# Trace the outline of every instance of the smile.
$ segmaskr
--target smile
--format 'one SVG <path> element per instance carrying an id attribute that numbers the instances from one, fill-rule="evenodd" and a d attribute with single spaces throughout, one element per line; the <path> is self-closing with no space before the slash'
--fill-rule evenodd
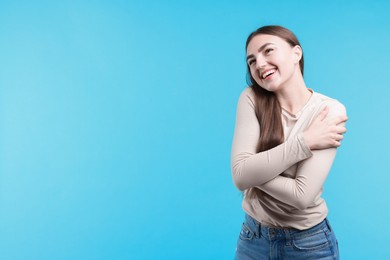
<path id="1" fill-rule="evenodd" d="M 276 72 L 276 69 L 272 69 L 268 70 L 262 73 L 262 74 L 261 78 L 264 79 L 265 79 L 270 76 Z"/>

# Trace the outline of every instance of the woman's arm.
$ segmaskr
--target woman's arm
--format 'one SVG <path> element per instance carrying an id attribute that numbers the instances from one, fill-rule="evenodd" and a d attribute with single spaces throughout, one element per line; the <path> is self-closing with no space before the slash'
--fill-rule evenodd
<path id="1" fill-rule="evenodd" d="M 296 163 L 312 156 L 312 153 L 309 148 L 305 143 L 302 134 L 298 135 L 291 139 L 269 150 L 258 153 L 256 151 L 258 142 L 260 135 L 260 130 L 258 121 L 255 112 L 254 94 L 252 89 L 247 88 L 241 93 L 237 107 L 236 123 L 233 141 L 231 157 L 231 164 L 233 180 L 237 188 L 242 191 L 251 187 L 260 186 L 274 178 Z"/>
<path id="2" fill-rule="evenodd" d="M 259 187 L 259 188 L 273 197 L 283 202 L 300 209 L 304 209 L 310 207 L 316 199 L 318 195 L 320 195 L 324 183 L 330 170 L 336 155 L 336 148 L 327 148 L 329 149 L 317 150 L 312 151 L 313 156 L 299 163 L 296 176 L 294 179 L 282 176 L 278 176 Z M 346 115 L 345 108 L 342 104 L 334 102 L 329 108 L 330 111 L 328 117 L 332 117 L 340 115 Z M 345 122 L 343 122 L 338 125 L 344 127 Z"/>
<path id="3" fill-rule="evenodd" d="M 298 209 L 306 209 L 312 204 L 320 193 L 334 160 L 336 153 L 336 148 L 329 148 L 329 149 L 313 151 L 313 156 L 310 158 L 299 164 L 297 174 L 294 179 L 282 176 L 278 176 L 259 187 L 262 190 L 276 199 L 292 206 Z"/>

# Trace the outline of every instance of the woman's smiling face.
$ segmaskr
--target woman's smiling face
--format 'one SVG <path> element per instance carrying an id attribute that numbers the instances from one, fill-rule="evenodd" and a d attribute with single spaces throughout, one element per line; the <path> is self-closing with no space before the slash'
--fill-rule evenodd
<path id="1" fill-rule="evenodd" d="M 250 41 L 247 47 L 247 63 L 252 77 L 258 85 L 267 90 L 272 92 L 277 91 L 287 82 L 292 78 L 297 69 L 299 71 L 299 63 L 302 53 L 299 44 L 293 47 L 283 39 L 276 36 L 264 34 L 260 34 L 253 37 Z"/>

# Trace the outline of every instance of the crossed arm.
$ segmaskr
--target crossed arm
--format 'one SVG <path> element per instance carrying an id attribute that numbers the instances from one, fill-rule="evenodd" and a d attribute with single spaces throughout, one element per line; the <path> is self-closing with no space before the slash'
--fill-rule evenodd
<path id="1" fill-rule="evenodd" d="M 304 209 L 311 205 L 320 192 L 332 165 L 336 154 L 336 148 L 331 146 L 315 150 L 311 150 L 306 143 L 304 133 L 301 133 L 289 139 L 285 142 L 269 150 L 257 153 L 256 148 L 260 133 L 259 125 L 254 110 L 254 105 L 253 98 L 248 93 L 248 91 L 244 91 L 240 97 L 237 109 L 236 126 L 233 140 L 231 165 L 233 180 L 238 189 L 243 190 L 253 187 L 257 187 L 277 199 L 299 209 Z M 340 115 L 345 115 L 345 108 L 339 103 L 334 103 L 329 110 L 328 118 Z M 279 175 L 296 163 L 297 165 L 297 171 L 295 179 Z M 312 147 L 318 147 L 318 144 L 310 139 Z"/>

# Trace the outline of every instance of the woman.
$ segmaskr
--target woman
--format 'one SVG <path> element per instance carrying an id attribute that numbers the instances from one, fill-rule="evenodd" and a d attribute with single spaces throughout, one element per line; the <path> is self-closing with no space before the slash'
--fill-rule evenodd
<path id="1" fill-rule="evenodd" d="M 344 106 L 336 100 L 315 92 L 306 87 L 303 77 L 304 62 L 302 49 L 299 42 L 293 33 L 287 29 L 279 26 L 264 26 L 249 35 L 246 46 L 248 74 L 251 86 L 243 90 L 238 100 L 236 123 L 233 141 L 231 166 L 233 181 L 237 188 L 244 192 L 243 208 L 246 213 L 237 244 L 236 259 L 339 259 L 337 240 L 327 218 L 328 211 L 325 201 L 321 197 L 323 184 L 330 170 L 336 154 L 336 150 L 346 131 L 344 126 L 347 119 Z"/>

